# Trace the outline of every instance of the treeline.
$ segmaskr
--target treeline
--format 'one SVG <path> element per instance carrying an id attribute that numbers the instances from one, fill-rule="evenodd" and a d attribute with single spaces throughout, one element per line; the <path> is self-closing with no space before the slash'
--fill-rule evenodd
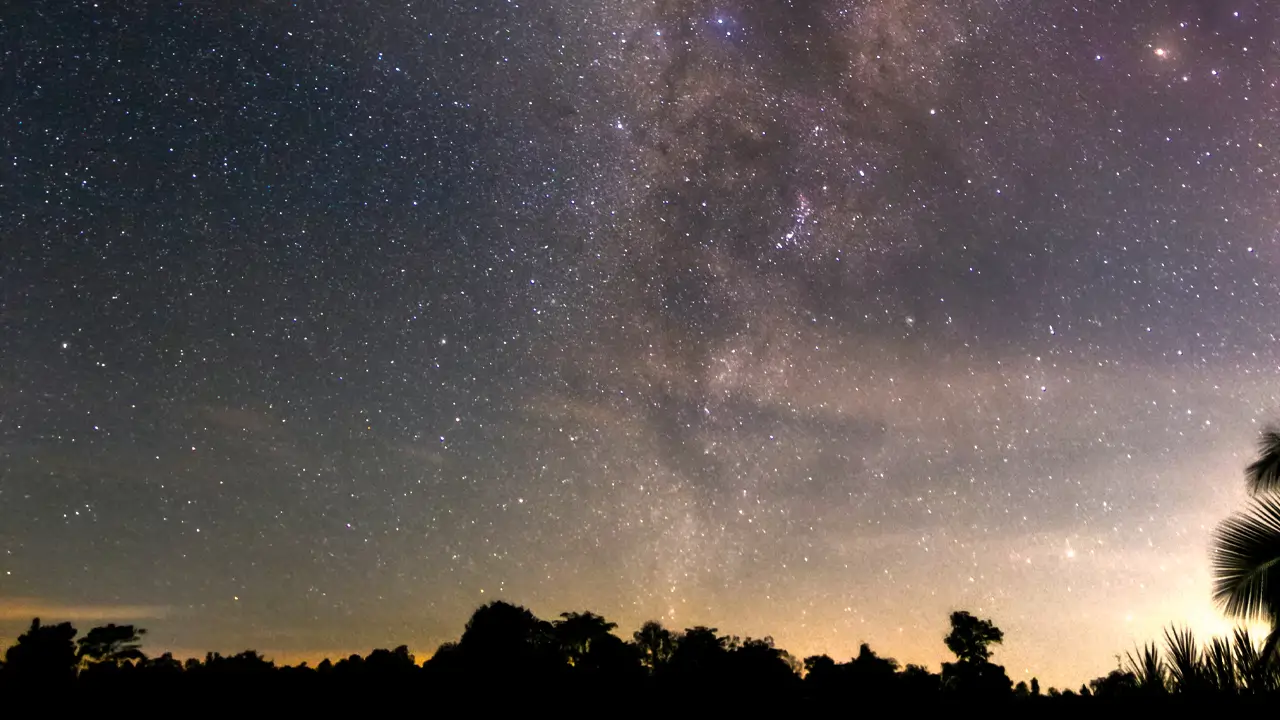
<path id="1" fill-rule="evenodd" d="M 212 704 L 281 703 L 296 709 L 331 709 L 335 704 L 411 698 L 449 706 L 562 706 L 569 701 L 579 712 L 618 704 L 664 702 L 689 711 L 849 707 L 851 703 L 890 703 L 896 707 L 963 704 L 1039 713 L 1167 703 L 1171 708 L 1196 700 L 1275 703 L 1280 697 L 1280 664 L 1265 655 L 1244 630 L 1201 648 L 1188 631 L 1169 631 L 1163 652 L 1153 644 L 1130 653 L 1120 667 L 1076 690 L 1041 689 L 1037 680 L 1013 684 L 1003 667 L 991 661 L 993 647 L 1003 642 L 1003 634 L 992 622 L 961 611 L 952 614 L 944 645 L 956 657 L 935 673 L 920 665 L 902 665 L 863 644 L 855 657 L 841 662 L 822 654 L 797 660 L 770 639 L 721 635 L 716 628 L 697 626 L 676 633 L 655 622 L 647 622 L 626 641 L 616 633 L 617 626 L 594 612 L 570 612 L 549 623 L 522 607 L 499 601 L 477 608 L 457 642 L 445 643 L 421 665 L 405 646 L 310 665 L 278 666 L 251 649 L 229 657 L 209 652 L 203 660 L 145 656 L 141 649 L 144 630 L 127 624 L 96 627 L 80 638 L 72 624 L 42 625 L 37 618 L 6 652 L 0 670 L 0 703 L 38 691 L 67 699 L 171 697 L 177 702 Z"/>

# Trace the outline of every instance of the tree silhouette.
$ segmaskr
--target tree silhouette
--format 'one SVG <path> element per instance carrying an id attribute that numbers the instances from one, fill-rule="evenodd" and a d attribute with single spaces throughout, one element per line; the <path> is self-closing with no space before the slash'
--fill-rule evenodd
<path id="1" fill-rule="evenodd" d="M 593 645 L 608 641 L 617 625 L 594 613 L 588 611 L 583 613 L 573 612 L 561 613 L 560 620 L 553 622 L 553 632 L 570 665 L 579 666 L 591 650 Z"/>
<path id="2" fill-rule="evenodd" d="M 71 623 L 65 622 L 55 625 L 41 625 L 39 619 L 35 617 L 26 632 L 18 637 L 16 644 L 10 647 L 5 654 L 5 673 L 23 683 L 62 683 L 74 680 L 78 661 L 73 640 L 77 633 Z"/>
<path id="3" fill-rule="evenodd" d="M 568 668 L 556 640 L 553 625 L 536 617 L 528 608 L 501 601 L 495 601 L 477 608 L 469 620 L 456 649 L 454 658 L 445 657 L 432 668 L 463 674 L 469 680 L 484 683 L 531 685 L 547 682 L 549 678 Z"/>
<path id="4" fill-rule="evenodd" d="M 804 683 L 816 693 L 829 693 L 838 681 L 837 663 L 830 657 L 824 654 L 806 657 L 803 662 L 804 676 Z"/>
<path id="5" fill-rule="evenodd" d="M 859 648 L 859 654 L 839 669 L 843 670 L 844 680 L 850 691 L 859 695 L 882 696 L 893 692 L 899 664 L 894 658 L 882 658 L 873 651 L 867 643 L 862 643 Z"/>
<path id="6" fill-rule="evenodd" d="M 904 696 L 918 700 L 925 698 L 934 697 L 941 687 L 941 677 L 931 672 L 924 666 L 913 664 L 908 664 L 899 675 L 900 690 Z"/>
<path id="7" fill-rule="evenodd" d="M 1089 681 L 1088 686 L 1088 691 L 1091 695 L 1104 698 L 1118 698 L 1131 696 L 1139 691 L 1138 681 L 1134 673 L 1119 669 L 1111 671 L 1108 675 Z"/>
<path id="8" fill-rule="evenodd" d="M 141 668 L 149 673 L 156 674 L 162 674 L 169 677 L 174 677 L 180 674 L 183 670 L 182 663 L 173 657 L 172 653 L 166 652 L 158 657 L 144 660 L 140 663 Z"/>
<path id="9" fill-rule="evenodd" d="M 955 611 L 950 616 L 951 629 L 945 640 L 946 645 L 957 657 L 958 663 L 943 663 L 942 683 L 945 687 L 963 694 L 987 696 L 1009 694 L 1012 684 L 1003 667 L 990 662 L 991 645 L 1002 643 L 1004 634 L 989 620 L 980 619 L 965 611 Z"/>
<path id="10" fill-rule="evenodd" d="M 526 608 L 501 601 L 495 601 L 478 608 L 468 621 L 458 645 L 462 652 L 499 652 L 506 651 L 523 653 L 532 648 L 544 647 L 553 641 L 551 626 L 538 618 Z"/>
<path id="11" fill-rule="evenodd" d="M 319 663 L 280 667 L 252 650 L 225 657 L 215 651 L 182 664 L 169 653 L 147 660 L 138 647 L 143 631 L 129 626 L 96 627 L 77 641 L 71 625 L 42 626 L 37 619 L 6 654 L 0 670 L 0 695 L 9 698 L 29 687 L 44 688 L 46 697 L 124 698 L 147 697 L 159 702 L 195 697 L 206 703 L 248 697 L 291 703 L 292 710 L 334 713 L 334 703 L 348 697 L 364 704 L 384 698 L 400 702 L 426 697 L 479 713 L 587 710 L 598 715 L 622 699 L 687 714 L 764 715 L 786 712 L 846 714 L 850 708 L 891 708 L 911 716 L 951 711 L 986 712 L 1006 706 L 1028 716 L 1052 717 L 1056 709 L 1076 713 L 1118 706 L 1162 710 L 1162 695 L 1174 693 L 1178 702 L 1203 699 L 1218 703 L 1269 703 L 1280 697 L 1280 666 L 1267 661 L 1246 630 L 1199 644 L 1188 630 L 1167 630 L 1163 648 L 1151 644 L 1132 651 L 1123 666 L 1072 691 L 1041 693 L 1035 677 L 1014 687 L 1003 667 L 993 663 L 991 650 L 1004 636 L 992 622 L 964 612 L 953 613 L 946 644 L 957 656 L 936 674 L 918 664 L 903 667 L 862 643 L 855 656 L 840 664 L 823 654 L 806 657 L 802 666 L 771 639 L 720 635 L 715 627 L 695 626 L 676 636 L 655 622 L 645 623 L 627 643 L 613 633 L 616 625 L 589 611 L 565 613 L 549 624 L 521 606 L 499 601 L 479 607 L 470 618 L 459 642 L 445 642 L 420 669 L 406 645 Z M 64 683 L 50 694 L 53 681 Z"/>
<path id="12" fill-rule="evenodd" d="M 1219 525 L 1213 539 L 1212 562 L 1215 580 L 1213 598 L 1229 614 L 1248 621 L 1260 621 L 1270 624 L 1271 631 L 1264 644 L 1262 655 L 1269 662 L 1277 662 L 1280 648 L 1280 428 L 1269 426 L 1262 432 L 1258 445 L 1258 457 L 1245 469 L 1246 485 L 1253 496 L 1247 509 L 1230 517 Z"/>
<path id="13" fill-rule="evenodd" d="M 760 688 L 773 688 L 779 692 L 789 690 L 800 682 L 792 665 L 793 659 L 786 651 L 776 647 L 771 637 L 757 639 L 748 637 L 731 651 L 726 669 L 731 675 L 735 683 L 742 692 Z"/>
<path id="14" fill-rule="evenodd" d="M 76 641 L 78 646 L 78 658 L 91 664 L 119 666 L 121 663 L 145 660 L 146 656 L 140 649 L 141 637 L 147 630 L 129 625 L 110 624 L 91 629 L 85 636 Z"/>
<path id="15" fill-rule="evenodd" d="M 216 652 L 208 652 L 203 665 L 197 664 L 195 669 L 209 674 L 247 677 L 268 675 L 275 667 L 274 662 L 267 659 L 254 650 L 246 650 L 231 656 L 224 656 Z"/>
<path id="16" fill-rule="evenodd" d="M 1003 643 L 1003 634 L 990 620 L 982 620 L 964 611 L 955 611 L 950 616 L 951 630 L 945 639 L 946 646 L 956 655 L 960 662 L 975 663 L 987 662 L 991 654 L 990 645 Z"/>
<path id="17" fill-rule="evenodd" d="M 644 673 L 640 660 L 640 650 L 637 646 L 627 643 L 611 632 L 617 625 L 591 612 L 579 613 L 562 613 L 560 621 L 554 622 L 554 631 L 561 644 L 561 650 L 569 663 L 575 676 L 587 682 L 612 686 L 637 681 Z"/>
<path id="18" fill-rule="evenodd" d="M 670 663 L 672 669 L 683 674 L 690 675 L 702 672 L 714 673 L 723 659 L 727 656 L 730 638 L 717 635 L 717 628 L 697 626 L 688 629 L 677 639 Z"/>
<path id="19" fill-rule="evenodd" d="M 363 675 L 365 661 L 363 657 L 356 653 L 352 653 L 348 657 L 339 659 L 333 666 L 333 670 L 336 675 L 359 676 Z"/>
<path id="20" fill-rule="evenodd" d="M 670 660 L 675 648 L 675 636 L 657 621 L 647 621 L 633 635 L 633 642 L 640 650 L 642 663 L 651 674 L 658 672 L 661 668 L 665 667 Z"/>
<path id="21" fill-rule="evenodd" d="M 406 677 L 416 672 L 418 668 L 415 656 L 411 653 L 406 645 L 399 645 L 394 650 L 382 649 L 375 649 L 362 661 L 362 670 L 369 675 L 382 678 L 401 678 Z"/>

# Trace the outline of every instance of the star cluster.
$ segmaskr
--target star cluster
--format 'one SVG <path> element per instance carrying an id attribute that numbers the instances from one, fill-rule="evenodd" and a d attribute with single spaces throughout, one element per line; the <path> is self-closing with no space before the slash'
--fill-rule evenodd
<path id="1" fill-rule="evenodd" d="M 193 652 L 255 648 L 287 660 L 408 642 L 423 654 L 455 635 L 475 605 L 501 596 L 547 615 L 586 607 L 630 627 L 654 617 L 678 628 L 706 622 L 739 634 L 770 635 L 795 654 L 851 655 L 862 641 L 903 661 L 938 664 L 947 612 L 963 607 L 993 618 L 1008 637 L 998 656 L 1013 677 L 1076 685 L 1170 621 L 1221 629 L 1208 597 L 1207 532 L 1239 500 L 1249 443 L 1277 405 L 1279 16 L 1264 2 L 1039 3 L 1010 0 L 449 1 L 288 4 L 29 2 L 0 21 L 5 82 L 0 87 L 0 631 L 7 638 L 32 617 L 137 620 L 154 646 Z"/>

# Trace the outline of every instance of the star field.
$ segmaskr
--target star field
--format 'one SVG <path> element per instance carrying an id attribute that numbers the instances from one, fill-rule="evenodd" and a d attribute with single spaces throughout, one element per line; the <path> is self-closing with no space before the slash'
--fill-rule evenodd
<path id="1" fill-rule="evenodd" d="M 883 654 L 938 667 L 947 613 L 964 608 L 993 618 L 1007 636 L 996 656 L 1014 678 L 1073 686 L 1114 666 L 1114 657 L 1177 621 L 1207 632 L 1227 627 L 1209 602 L 1208 531 L 1244 496 L 1240 475 L 1260 423 L 1274 416 L 1278 398 L 1280 14 L 1265 2 L 1036 3 L 1014 0 L 693 0 L 260 3 L 245 7 L 191 0 L 166 3 L 27 2 L 0 20 L 0 636 L 7 642 L 31 619 L 131 620 L 149 629 L 148 650 L 259 650 L 287 661 L 408 643 L 421 655 L 457 635 L 473 607 L 496 597 L 526 604 L 543 616 L 589 608 L 632 630 L 645 620 L 772 637 L 795 655 L 851 656 L 864 640 Z"/>

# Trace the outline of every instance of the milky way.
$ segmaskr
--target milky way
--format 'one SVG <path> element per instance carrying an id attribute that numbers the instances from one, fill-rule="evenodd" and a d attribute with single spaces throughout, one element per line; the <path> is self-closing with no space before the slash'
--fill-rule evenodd
<path id="1" fill-rule="evenodd" d="M 947 612 L 961 607 L 993 618 L 1008 638 L 996 657 L 1015 677 L 1072 685 L 1112 668 L 1115 656 L 1176 621 L 1210 632 L 1226 627 L 1209 602 L 1207 533 L 1243 496 L 1240 474 L 1259 424 L 1276 413 L 1280 297 L 1276 283 L 1280 12 L 1260 2 L 1084 3 L 902 0 L 340 3 L 148 3 L 129 11 L 110 3 L 29 2 L 0 21 L 3 57 L 0 209 L 0 635 L 10 639 L 29 617 L 132 620 L 150 629 L 151 650 L 257 649 L 286 661 L 409 642 L 421 655 L 457 635 L 474 606 L 500 596 L 547 615 L 588 607 L 630 628 L 654 617 L 677 629 L 705 622 L 739 635 L 771 635 L 794 654 L 851 655 L 864 640 L 881 653 L 937 667 Z"/>

